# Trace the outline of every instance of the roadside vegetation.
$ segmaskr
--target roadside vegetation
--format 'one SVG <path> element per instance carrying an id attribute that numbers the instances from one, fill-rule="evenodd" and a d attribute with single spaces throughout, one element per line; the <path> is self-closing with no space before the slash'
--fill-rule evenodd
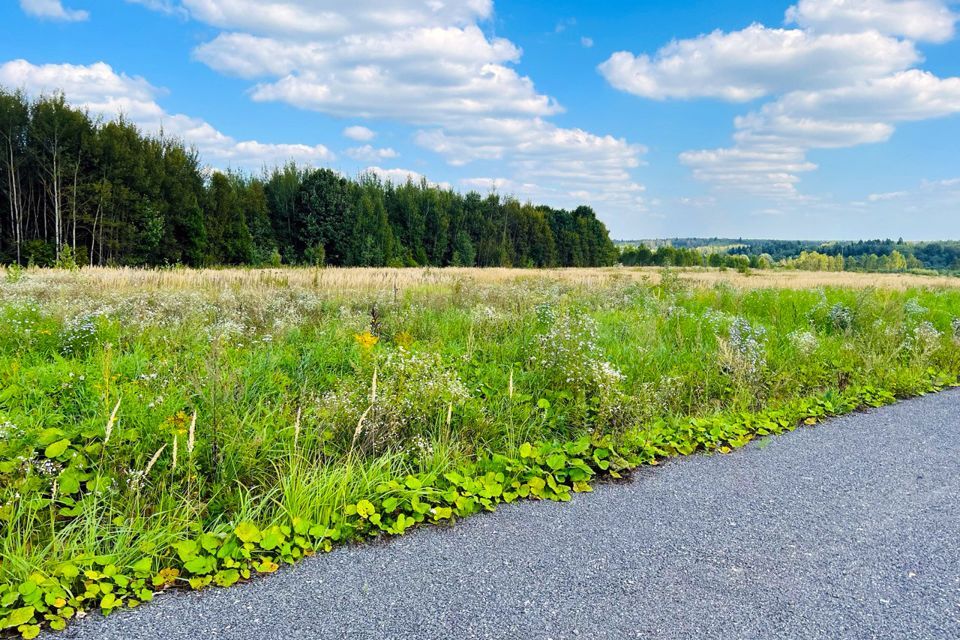
<path id="1" fill-rule="evenodd" d="M 892 288 L 825 287 L 798 289 L 695 282 L 687 274 L 617 270 L 543 272 L 452 270 L 381 270 L 153 271 L 88 269 L 73 271 L 10 268 L 0 276 L 0 629 L 30 639 L 44 627 L 61 630 L 73 618 L 135 606 L 170 588 L 226 587 L 339 544 L 404 533 L 419 524 L 446 523 L 519 499 L 567 500 L 600 478 L 619 477 L 635 467 L 699 451 L 729 453 L 751 441 L 835 415 L 956 384 L 960 373 L 960 289 L 923 287 L 891 278 Z"/>

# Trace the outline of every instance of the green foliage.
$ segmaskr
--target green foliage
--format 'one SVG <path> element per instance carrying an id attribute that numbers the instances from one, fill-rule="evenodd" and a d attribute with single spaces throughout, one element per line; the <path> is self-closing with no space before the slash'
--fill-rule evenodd
<path id="1" fill-rule="evenodd" d="M 26 270 L 20 265 L 15 263 L 5 268 L 5 281 L 9 284 L 15 284 L 19 282 L 23 279 Z"/>
<path id="2" fill-rule="evenodd" d="M 306 170 L 292 165 L 276 168 L 262 177 L 218 172 L 208 175 L 188 141 L 148 136 L 122 118 L 103 123 L 68 105 L 63 95 L 27 99 L 23 94 L 0 90 L 0 211 L 0 262 L 72 269 L 87 265 L 157 266 L 181 264 L 191 266 L 298 264 L 316 266 L 601 266 L 615 264 L 617 256 L 605 226 L 588 207 L 565 211 L 474 193 L 464 195 L 423 182 L 384 183 L 373 174 L 349 179 L 329 169 Z"/>
<path id="3" fill-rule="evenodd" d="M 696 452 L 729 453 L 753 441 L 864 407 L 877 406 L 956 383 L 960 372 L 960 292 L 949 290 L 737 290 L 728 286 L 694 287 L 668 273 L 657 286 L 620 282 L 576 286 L 542 278 L 491 286 L 468 281 L 460 271 L 412 284 L 404 292 L 319 289 L 312 278 L 337 274 L 300 269 L 250 274 L 259 286 L 246 288 L 214 274 L 166 273 L 200 285 L 187 289 L 106 286 L 84 272 L 36 274 L 0 287 L 0 557 L 0 627 L 28 638 L 45 628 L 60 629 L 80 613 L 129 609 L 168 589 L 226 587 L 342 544 L 404 533 L 417 526 L 444 524 L 521 499 L 568 500 L 603 479 L 621 477 L 637 467 Z"/>
<path id="4" fill-rule="evenodd" d="M 76 270 L 78 267 L 74 252 L 72 248 L 69 244 L 64 244 L 61 248 L 58 256 L 54 265 L 55 268 L 67 270 Z"/>
<path id="5" fill-rule="evenodd" d="M 621 243 L 620 263 L 630 266 L 699 266 L 763 269 L 776 267 L 812 271 L 908 272 L 920 274 L 960 273 L 960 242 L 952 241 L 922 242 L 905 242 L 901 240 L 874 240 L 850 242 L 825 242 L 778 240 L 708 239 L 685 238 L 668 241 L 650 241 Z"/>

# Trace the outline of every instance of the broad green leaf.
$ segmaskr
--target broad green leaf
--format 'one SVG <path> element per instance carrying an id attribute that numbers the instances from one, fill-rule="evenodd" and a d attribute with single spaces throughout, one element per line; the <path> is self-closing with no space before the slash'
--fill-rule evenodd
<path id="1" fill-rule="evenodd" d="M 359 516 L 365 519 L 374 514 L 376 510 L 374 506 L 370 501 L 366 500 L 362 500 L 357 503 L 356 507 L 356 511 Z"/>
<path id="2" fill-rule="evenodd" d="M 152 559 L 148 557 L 144 557 L 132 565 L 131 567 L 134 572 L 138 574 L 149 574 L 152 572 L 152 568 L 153 564 Z"/>
<path id="3" fill-rule="evenodd" d="M 555 471 L 561 469 L 566 465 L 567 459 L 565 455 L 561 453 L 555 453 L 547 457 L 546 461 L 548 466 Z"/>
<path id="4" fill-rule="evenodd" d="M 260 541 L 262 537 L 262 534 L 257 526 L 250 522 L 242 522 L 235 528 L 235 533 L 240 540 L 246 543 L 256 543 Z"/>
<path id="5" fill-rule="evenodd" d="M 13 628 L 27 623 L 33 618 L 36 608 L 28 606 L 11 611 L 3 623 L 3 628 Z"/>
<path id="6" fill-rule="evenodd" d="M 70 439 L 62 439 L 47 446 L 44 453 L 46 457 L 51 459 L 56 458 L 63 454 L 71 444 Z"/>
<path id="7" fill-rule="evenodd" d="M 23 640 L 32 640 L 38 636 L 40 632 L 41 628 L 39 625 L 23 625 L 18 628 L 18 630 L 20 633 Z"/>

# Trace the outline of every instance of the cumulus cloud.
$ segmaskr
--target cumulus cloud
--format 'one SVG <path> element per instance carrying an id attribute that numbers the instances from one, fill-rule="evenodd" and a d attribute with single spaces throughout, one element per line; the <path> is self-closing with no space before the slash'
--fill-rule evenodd
<path id="1" fill-rule="evenodd" d="M 929 72 L 913 69 L 889 76 L 860 82 L 850 86 L 820 91 L 800 91 L 788 93 L 757 111 L 736 119 L 735 148 L 684 153 L 680 161 L 694 169 L 696 177 L 724 187 L 739 186 L 744 190 L 783 196 L 796 196 L 797 173 L 816 169 L 814 164 L 798 161 L 808 150 L 840 148 L 887 141 L 893 134 L 897 123 L 941 117 L 960 112 L 960 78 L 938 78 Z M 764 157 L 767 161 L 760 171 L 743 162 L 743 158 Z"/>
<path id="2" fill-rule="evenodd" d="M 197 48 L 194 56 L 218 71 L 247 78 L 273 77 L 277 80 L 258 82 L 251 94 L 256 101 L 282 101 L 303 108 L 346 117 L 389 118 L 422 123 L 454 120 L 479 114 L 510 114 L 547 115 L 559 111 L 558 105 L 546 96 L 537 93 L 531 81 L 503 63 L 516 61 L 520 51 L 504 39 L 488 40 L 476 24 L 465 27 L 420 28 L 396 32 L 346 35 L 341 39 L 297 42 L 243 33 L 224 33 Z"/>
<path id="3" fill-rule="evenodd" d="M 960 110 L 960 77 L 942 79 L 926 71 L 912 69 L 884 77 L 871 79 L 848 86 L 824 91 L 792 92 L 773 103 L 764 107 L 762 112 L 767 118 L 788 114 L 793 118 L 844 122 L 921 120 L 945 116 Z"/>
<path id="4" fill-rule="evenodd" d="M 372 140 L 376 137 L 376 133 L 372 130 L 363 126 L 356 125 L 346 127 L 343 131 L 343 135 L 348 138 L 356 141 L 367 142 Z"/>
<path id="5" fill-rule="evenodd" d="M 453 165 L 465 165 L 475 161 L 501 161 L 522 188 L 517 188 L 513 195 L 533 198 L 538 196 L 565 207 L 585 202 L 604 204 L 621 211 L 631 210 L 640 205 L 644 188 L 631 180 L 631 171 L 640 166 L 645 147 L 611 136 L 601 136 L 579 129 L 562 128 L 544 119 L 515 119 L 492 118 L 477 120 L 457 127 L 453 132 L 443 129 L 428 129 L 419 131 L 415 138 L 416 143 L 443 156 Z"/>
<path id="6" fill-rule="evenodd" d="M 572 201 L 572 192 L 598 198 L 590 201 L 631 208 L 642 189 L 630 172 L 639 165 L 644 148 L 613 137 L 555 125 L 548 119 L 563 109 L 553 98 L 537 91 L 533 81 L 516 70 L 523 51 L 510 40 L 490 35 L 479 25 L 493 16 L 492 0 L 363 0 L 347 3 L 324 0 L 181 0 L 181 7 L 194 18 L 222 31 L 195 49 L 194 56 L 216 71 L 250 80 L 252 100 L 285 104 L 344 118 L 387 119 L 419 128 L 413 136 L 421 147 L 438 153 L 452 165 L 490 162 L 499 163 L 498 171 L 509 169 L 523 188 L 557 196 L 548 203 L 564 206 Z M 349 149 L 347 156 L 379 164 L 390 151 L 366 145 Z M 372 138 L 357 129 L 349 138 L 368 143 Z"/>
<path id="7" fill-rule="evenodd" d="M 225 30 L 303 38 L 316 37 L 328 37 L 368 31 L 395 30 L 453 24 L 463 25 L 491 17 L 493 9 L 492 0 L 470 0 L 452 1 L 430 0 L 423 1 L 401 0 L 357 0 L 347 3 L 337 0 L 182 0 L 182 6 L 197 20 Z"/>
<path id="8" fill-rule="evenodd" d="M 800 0 L 799 4 L 789 7 L 786 16 L 787 22 L 823 32 L 833 32 L 848 33 L 874 30 L 882 33 L 906 37 L 918 41 L 945 42 L 953 37 L 958 16 L 941 0 Z"/>
<path id="9" fill-rule="evenodd" d="M 371 174 L 377 176 L 380 180 L 397 184 L 403 184 L 409 181 L 416 183 L 427 180 L 423 174 L 409 169 L 397 168 L 388 169 L 377 166 L 369 166 L 360 173 L 365 174 Z M 429 182 L 433 185 L 442 189 L 452 189 L 452 184 L 445 182 Z"/>
<path id="10" fill-rule="evenodd" d="M 913 44 L 873 32 L 820 35 L 796 29 L 771 29 L 755 23 L 744 30 L 728 33 L 718 31 L 693 39 L 676 41 L 663 48 L 653 57 L 621 51 L 614 54 L 598 68 L 612 86 L 635 95 L 656 99 L 713 97 L 736 102 L 744 102 L 794 89 L 835 87 L 845 85 L 865 77 L 873 77 L 904 69 L 917 62 L 920 57 Z"/>
<path id="11" fill-rule="evenodd" d="M 155 100 L 161 92 L 144 79 L 116 72 L 110 65 L 102 62 L 86 65 L 56 64 L 36 65 L 24 60 L 16 60 L 0 65 L 0 85 L 22 89 L 34 96 L 62 91 L 74 105 L 109 118 L 122 115 L 147 132 L 182 138 L 189 144 L 196 145 L 205 160 L 215 165 L 257 168 L 290 160 L 313 164 L 333 159 L 333 155 L 324 145 L 282 144 L 269 144 L 253 140 L 241 141 L 221 132 L 205 121 L 182 114 L 168 114 Z"/>
<path id="12" fill-rule="evenodd" d="M 65 8 L 60 0 L 20 0 L 20 5 L 24 12 L 29 15 L 43 19 L 71 22 L 81 21 L 85 21 L 89 19 L 89 12 L 82 10 L 77 10 Z"/>
<path id="13" fill-rule="evenodd" d="M 778 199 L 805 200 L 797 187 L 802 174 L 818 168 L 806 159 L 809 151 L 884 142 L 892 136 L 898 123 L 941 117 L 960 112 L 960 78 L 941 78 L 915 67 L 923 60 L 915 47 L 915 40 L 942 42 L 952 37 L 957 17 L 940 0 L 802 0 L 787 11 L 787 21 L 801 28 L 772 29 L 756 24 L 735 33 L 717 32 L 669 44 L 653 56 L 618 52 L 600 66 L 600 71 L 615 88 L 648 98 L 717 98 L 729 101 L 750 101 L 771 96 L 773 100 L 735 119 L 734 145 L 728 148 L 684 152 L 679 160 L 692 169 L 694 176 L 723 191 L 735 191 Z"/>
<path id="14" fill-rule="evenodd" d="M 346 155 L 355 160 L 363 162 L 375 162 L 398 157 L 398 152 L 391 148 L 376 148 L 369 144 L 351 148 L 346 150 Z"/>
<path id="15" fill-rule="evenodd" d="M 792 198 L 796 196 L 796 185 L 799 181 L 798 173 L 816 170 L 816 165 L 807 161 L 801 149 L 752 149 L 730 148 L 685 152 L 679 157 L 682 163 L 692 168 L 695 177 L 713 184 L 722 191 L 735 191 L 757 196 L 779 198 Z"/>

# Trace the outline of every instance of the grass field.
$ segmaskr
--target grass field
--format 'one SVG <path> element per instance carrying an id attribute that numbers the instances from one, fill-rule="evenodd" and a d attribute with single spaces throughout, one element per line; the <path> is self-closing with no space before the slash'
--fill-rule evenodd
<path id="1" fill-rule="evenodd" d="M 525 269 L 416 268 L 404 269 L 335 269 L 228 269 L 206 270 L 178 269 L 149 270 L 85 268 L 81 277 L 74 272 L 37 269 L 32 271 L 35 284 L 45 283 L 50 286 L 101 286 L 116 290 L 134 289 L 139 292 L 161 290 L 241 288 L 245 290 L 302 289 L 332 294 L 362 291 L 386 293 L 424 286 L 429 287 L 545 282 L 590 286 L 633 282 L 656 284 L 666 272 L 689 284 L 710 285 L 725 283 L 738 288 L 771 288 L 808 289 L 818 287 L 874 288 L 903 290 L 913 288 L 960 288 L 960 278 L 953 277 L 887 273 L 817 272 L 794 270 L 759 270 L 746 274 L 735 271 L 704 268 L 663 269 L 650 267 L 609 268 Z"/>
<path id="2" fill-rule="evenodd" d="M 550 271 L 472 270 L 107 270 L 6 272 L 0 289 L 0 628 L 32 638 L 44 625 L 58 629 L 73 616 L 137 605 L 165 588 L 227 586 L 343 542 L 400 533 L 420 523 L 443 523 L 520 498 L 568 499 L 599 477 L 621 474 L 638 465 L 703 450 L 727 453 L 749 441 L 834 415 L 955 384 L 960 373 L 960 279 L 914 276 L 780 272 L 662 271 L 623 269 Z"/>

